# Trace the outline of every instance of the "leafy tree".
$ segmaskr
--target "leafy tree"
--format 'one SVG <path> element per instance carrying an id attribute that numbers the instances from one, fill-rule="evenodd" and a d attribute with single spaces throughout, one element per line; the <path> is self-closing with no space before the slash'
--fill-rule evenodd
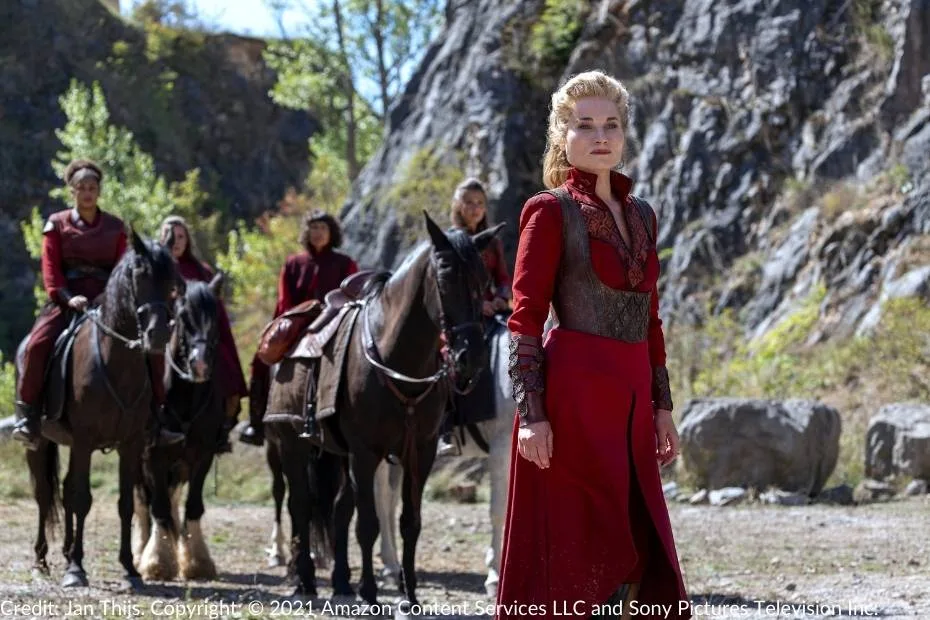
<path id="1" fill-rule="evenodd" d="M 117 216 L 144 236 L 155 237 L 161 220 L 170 214 L 178 214 L 188 218 L 196 217 L 208 196 L 199 189 L 199 171 L 195 169 L 188 172 L 184 181 L 170 184 L 156 172 L 153 158 L 138 147 L 130 131 L 111 125 L 105 97 L 99 84 L 95 83 L 89 88 L 73 80 L 69 89 L 60 99 L 60 105 L 68 120 L 64 128 L 55 131 L 64 148 L 52 163 L 53 169 L 61 176 L 68 162 L 77 158 L 87 158 L 97 161 L 103 167 L 105 175 L 100 198 L 100 207 Z M 38 208 L 34 208 L 29 219 L 21 224 L 27 250 L 33 258 L 40 258 L 44 220 Z M 200 233 L 208 233 L 218 225 L 217 216 L 197 221 Z M 67 187 L 57 187 L 50 192 L 50 196 L 66 204 L 71 201 Z M 45 302 L 45 294 L 38 282 L 36 293 L 40 304 Z"/>
<path id="2" fill-rule="evenodd" d="M 438 25 L 441 13 L 441 1 L 435 0 L 321 0 L 314 7 L 301 38 L 272 43 L 266 51 L 266 62 L 278 72 L 278 82 L 272 92 L 274 100 L 283 106 L 312 110 L 324 125 L 324 135 L 312 147 L 316 156 L 322 153 L 338 153 L 344 158 L 349 181 L 355 179 L 364 163 L 379 144 L 385 123 L 387 111 L 407 80 L 407 73 L 426 48 Z M 291 5 L 290 0 L 268 0 L 268 4 L 279 17 L 278 22 L 283 31 L 283 21 L 280 17 Z"/>

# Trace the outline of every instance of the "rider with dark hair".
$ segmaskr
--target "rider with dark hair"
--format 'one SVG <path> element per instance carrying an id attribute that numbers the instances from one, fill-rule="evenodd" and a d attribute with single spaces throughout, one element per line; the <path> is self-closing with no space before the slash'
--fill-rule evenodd
<path id="1" fill-rule="evenodd" d="M 74 208 L 58 211 L 50 216 L 44 228 L 41 261 L 43 283 L 49 299 L 41 311 L 30 333 L 24 356 L 22 373 L 18 381 L 15 409 L 18 420 L 12 434 L 13 438 L 24 443 L 30 449 L 35 450 L 41 437 L 41 411 L 40 404 L 46 369 L 55 341 L 67 327 L 74 312 L 84 312 L 95 298 L 104 292 L 109 276 L 128 246 L 124 223 L 117 217 L 101 210 L 97 205 L 104 172 L 91 160 L 79 159 L 68 164 L 63 176 L 71 191 Z M 163 379 L 164 359 L 154 354 L 149 360 L 155 407 L 164 406 L 165 398 Z M 162 429 L 159 438 L 162 444 L 176 443 L 184 439 L 182 435 Z"/>
<path id="2" fill-rule="evenodd" d="M 322 211 L 314 211 L 305 215 L 299 239 L 306 251 L 290 256 L 280 272 L 276 305 L 274 317 L 278 317 L 288 310 L 306 301 L 315 299 L 322 301 L 327 293 L 337 288 L 344 279 L 358 271 L 357 263 L 349 256 L 335 250 L 342 244 L 342 230 L 336 218 Z M 254 445 L 263 445 L 264 433 L 262 422 L 270 386 L 270 369 L 256 355 L 252 359 L 249 394 L 250 422 L 240 435 L 240 441 Z"/>

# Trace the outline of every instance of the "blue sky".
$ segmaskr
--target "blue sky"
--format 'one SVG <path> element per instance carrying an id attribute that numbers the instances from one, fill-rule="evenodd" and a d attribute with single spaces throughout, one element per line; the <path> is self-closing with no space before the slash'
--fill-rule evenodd
<path id="1" fill-rule="evenodd" d="M 280 32 L 272 14 L 264 0 L 188 0 L 197 15 L 213 29 L 245 35 L 260 36 L 279 36 Z M 290 34 L 298 33 L 300 25 L 305 18 L 301 10 L 292 11 L 285 13 L 285 26 Z M 122 0 L 121 5 L 122 12 L 129 12 L 134 0 Z M 308 4 L 312 4 L 315 0 L 303 0 Z"/>

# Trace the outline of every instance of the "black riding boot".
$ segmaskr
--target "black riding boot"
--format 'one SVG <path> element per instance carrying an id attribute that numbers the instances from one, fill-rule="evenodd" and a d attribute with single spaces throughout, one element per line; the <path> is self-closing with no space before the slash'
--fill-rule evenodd
<path id="1" fill-rule="evenodd" d="M 239 436 L 240 442 L 257 446 L 262 446 L 264 442 L 263 418 L 267 407 L 268 387 L 264 381 L 257 380 L 253 380 L 250 386 L 249 405 L 249 425 L 242 430 Z"/>
<path id="2" fill-rule="evenodd" d="M 17 400 L 15 403 L 15 413 L 17 421 L 12 432 L 13 439 L 22 442 L 30 450 L 37 450 L 41 436 L 41 415 L 37 408 L 22 401 Z"/>
<path id="3" fill-rule="evenodd" d="M 628 584 L 621 584 L 617 590 L 602 604 L 600 610 L 604 613 L 598 613 L 592 614 L 591 619 L 599 619 L 614 618 L 618 620 L 627 620 L 631 615 L 630 605 L 634 597 L 638 592 L 638 584 Z"/>

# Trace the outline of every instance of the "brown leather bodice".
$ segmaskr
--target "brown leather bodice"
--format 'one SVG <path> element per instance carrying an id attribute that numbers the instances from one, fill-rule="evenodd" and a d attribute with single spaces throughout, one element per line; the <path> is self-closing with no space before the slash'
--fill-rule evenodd
<path id="1" fill-rule="evenodd" d="M 564 328 L 628 342 L 641 342 L 647 340 L 651 292 L 617 290 L 603 284 L 596 274 L 592 265 L 587 226 L 577 204 L 564 189 L 558 188 L 549 192 L 559 198 L 562 214 L 562 255 L 554 289 L 552 304 L 559 325 Z"/>

